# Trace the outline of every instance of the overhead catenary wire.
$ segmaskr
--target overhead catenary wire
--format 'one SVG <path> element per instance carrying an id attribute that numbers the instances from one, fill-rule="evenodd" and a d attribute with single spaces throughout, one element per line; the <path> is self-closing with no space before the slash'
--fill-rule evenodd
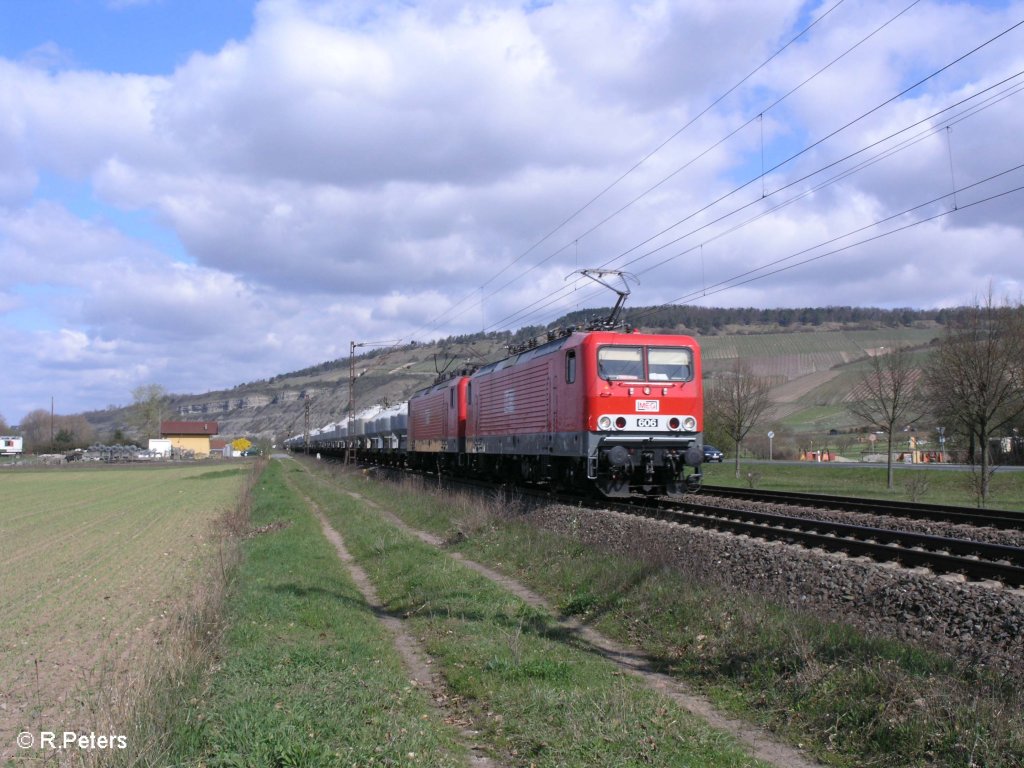
<path id="1" fill-rule="evenodd" d="M 686 222 L 756 182 L 765 174 L 775 172 L 866 118 L 944 72 L 952 66 L 985 47 L 1014 29 L 1024 25 L 1023 20 L 937 70 L 838 128 L 809 144 L 760 174 L 735 187 L 699 209 L 691 213 L 621 254 L 618 258 L 626 255 Z M 813 172 L 813 176 L 853 155 L 849 155 Z M 963 101 L 946 108 L 953 108 Z M 601 266 L 608 266 L 615 259 Z M 1018 77 L 1022 73 L 1017 73 L 1012 77 Z M 924 121 L 917 121 L 912 127 Z M 895 133 L 902 133 L 906 128 Z M 874 142 L 869 148 L 879 142 Z M 1002 84 L 1005 80 L 995 85 Z"/>
<path id="2" fill-rule="evenodd" d="M 894 147 L 890 147 L 850 168 L 750 218 L 704 240 L 702 245 L 714 241 L 803 198 L 890 156 L 922 140 L 964 120 L 993 105 L 1020 92 L 1024 85 L 1018 82 L 990 95 L 973 105 Z M 1022 70 L 892 133 L 773 190 L 768 197 L 808 180 L 823 172 L 885 143 L 912 129 L 930 122 L 944 113 L 978 99 L 984 95 L 1024 76 Z M 620 265 L 626 268 L 690 236 L 721 222 L 746 209 L 764 202 L 761 197 L 740 206 Z M 489 330 L 510 326 L 512 322 L 522 322 L 537 311 L 529 312 L 538 306 L 542 309 L 552 306 L 566 289 L 540 297 L 528 306 L 503 318 L 484 329 Z M 642 275 L 676 258 L 696 250 L 700 246 L 692 246 L 638 272 Z M 620 256 L 632 253 L 631 249 L 618 257 L 604 262 L 601 268 L 611 268 Z M 752 183 L 748 182 L 733 189 L 733 193 Z"/>
<path id="3" fill-rule="evenodd" d="M 438 317 L 446 315 L 449 321 L 457 319 L 477 306 L 483 307 L 485 301 L 527 276 L 564 251 L 580 238 L 591 234 L 628 209 L 752 124 L 763 117 L 764 113 L 774 108 L 891 24 L 918 4 L 921 0 L 914 0 L 798 84 L 766 106 L 757 113 L 643 192 L 575 237 L 574 241 L 566 243 L 484 296 L 483 288 L 508 269 L 509 264 L 480 287 L 480 302 L 452 315 L 447 314 L 472 296 L 472 291 Z M 837 3 L 773 55 L 685 125 L 621 177 L 525 252 L 515 259 L 513 264 L 537 247 L 621 181 L 698 119 L 719 103 L 754 74 L 765 66 L 837 7 Z"/>
<path id="4" fill-rule="evenodd" d="M 763 178 L 765 174 L 773 173 L 864 119 L 897 100 L 1024 24 L 1024 20 L 1014 24 L 959 56 L 861 115 L 829 133 L 725 194 L 681 219 L 674 224 L 647 238 L 623 253 L 619 258 L 651 242 L 750 185 Z M 914 6 L 915 2 L 904 8 L 827 65 L 805 80 L 798 86 L 774 102 L 773 106 L 815 78 L 823 71 Z M 480 298 L 481 308 L 484 301 L 541 266 L 563 250 L 564 246 L 521 273 L 518 277 L 505 283 L 499 288 Z M 596 227 L 606 222 L 652 191 L 692 162 L 692 160 L 683 166 L 608 217 L 582 234 L 592 233 Z M 710 151 L 736 132 L 734 131 L 703 152 Z M 601 268 L 610 268 L 615 259 L 602 263 Z M 455 320 L 468 309 L 450 316 L 448 320 Z M 754 116 L 744 124 L 748 125 L 758 117 Z M 495 327 L 492 322 L 491 326 L 483 325 L 484 330 Z"/>
<path id="5" fill-rule="evenodd" d="M 481 285 L 466 294 L 443 312 L 434 316 L 411 336 L 417 336 L 422 331 L 436 330 L 438 319 L 445 317 L 454 309 L 465 303 L 479 290 L 480 292 L 509 269 L 543 244 L 631 175 L 679 136 L 800 39 L 838 8 L 846 0 L 838 0 L 777 50 L 729 88 L 628 169 L 502 268 Z M 483 306 L 484 298 L 481 294 L 479 305 Z M 564 247 L 555 252 L 560 254 Z M 914 0 L 913 5 L 921 0 Z M 455 318 L 465 313 L 460 312 Z"/>
<path id="6" fill-rule="evenodd" d="M 698 296 L 712 295 L 787 271 L 844 251 L 950 216 L 1013 194 L 1024 191 L 1024 183 L 978 200 L 919 219 L 897 228 L 793 263 L 778 267 L 762 274 L 752 274 L 770 266 L 774 266 L 821 246 L 821 244 L 796 254 L 780 259 L 701 291 L 683 295 L 659 306 L 658 308 L 670 306 Z M 995 175 L 999 176 L 1024 168 L 1023 164 Z M 944 195 L 928 203 L 908 210 L 913 210 L 938 201 L 949 195 Z M 906 211 L 887 217 L 886 221 L 891 220 L 907 213 Z M 990 178 L 961 189 L 961 191 L 988 181 L 995 177 Z M 852 232 L 829 241 L 833 242 L 849 237 Z M 650 312 L 638 314 L 637 318 L 648 316 Z M 855 231 L 861 231 L 873 225 Z"/>
<path id="7" fill-rule="evenodd" d="M 949 196 L 948 192 L 913 206 L 826 240 L 804 249 L 709 285 L 703 285 L 691 292 L 630 316 L 630 322 L 638 322 L 660 310 L 680 303 L 710 296 L 825 258 L 908 230 L 920 225 L 935 221 L 954 213 L 959 213 L 1024 190 L 1024 184 L 995 193 L 981 199 L 922 218 L 898 227 L 790 264 L 786 262 L 862 233 L 938 203 Z M 1015 172 L 1024 170 L 1024 162 L 954 191 L 959 194 L 986 184 Z"/>
<path id="8" fill-rule="evenodd" d="M 948 70 L 973 54 L 979 51 L 1008 34 L 1022 25 L 1024 20 L 1008 27 L 998 34 L 992 37 L 986 41 L 978 45 L 952 60 L 942 67 L 936 70 L 930 74 L 886 100 L 882 102 L 853 120 L 820 138 L 789 157 L 770 168 L 765 169 L 762 173 L 750 180 L 747 184 L 754 183 L 759 179 L 763 182 L 765 175 L 776 172 L 788 163 L 801 156 L 824 143 L 863 119 L 899 99 L 933 78 Z M 622 253 L 614 259 L 607 261 L 601 266 L 609 266 L 617 260 L 621 259 L 631 253 L 665 234 L 690 219 L 698 213 L 702 212 L 726 199 L 730 195 L 726 195 L 719 198 L 712 203 L 696 212 L 685 217 L 679 220 L 673 225 L 642 241 L 628 250 Z M 458 306 L 457 304 L 447 308 L 445 312 L 432 319 L 432 322 L 437 320 L 443 316 L 449 322 L 459 317 L 463 313 L 450 314 L 452 309 Z M 501 326 L 502 323 L 512 317 L 521 316 L 525 310 L 524 309 L 512 316 L 508 316 L 500 321 L 487 325 L 483 324 L 483 330 L 490 330 Z M 827 166 L 820 168 L 808 176 L 812 176 L 821 172 L 829 167 L 850 158 L 847 156 Z M 627 264 L 633 264 L 640 258 L 644 258 L 654 252 L 663 248 L 668 244 L 661 246 L 657 249 L 627 262 Z M 530 249 L 527 253 L 535 249 L 536 245 L 546 241 L 551 236 L 549 235 L 561 228 L 562 224 L 560 226 L 547 235 Z M 495 274 L 485 285 L 494 282 L 492 281 L 508 270 L 504 269 Z M 486 297 L 481 295 L 479 303 L 483 306 L 484 300 L 495 294 L 493 292 Z M 744 206 L 727 214 L 722 219 L 734 214 L 743 208 L 749 206 Z M 803 177 L 802 179 L 790 183 L 779 189 L 784 189 L 808 177 Z M 746 186 L 746 184 L 738 187 L 729 194 L 734 194 Z M 539 264 L 529 270 L 524 271 L 521 276 L 524 276 L 539 265 Z M 780 190 L 774 190 L 765 196 L 771 196 Z M 542 297 L 541 301 L 557 294 L 553 293 L 546 297 Z M 567 222 L 571 220 L 577 215 L 575 214 L 565 221 Z M 578 236 L 571 242 L 578 243 Z M 850 170 L 839 176 L 842 177 L 850 172 Z M 913 126 L 909 126 L 901 130 L 905 131 Z M 903 10 L 902 13 L 909 9 L 913 4 Z M 539 302 L 534 302 L 531 307 L 535 306 Z M 501 288 L 507 287 L 509 282 Z M 715 237 L 723 236 L 721 233 Z M 834 10 L 835 5 L 829 11 Z M 654 153 L 649 153 L 648 157 Z M 679 242 L 677 238 L 674 242 Z M 952 108 L 952 105 L 946 109 Z M 767 215 L 763 213 L 759 215 Z M 595 196 L 594 200 L 598 199 Z"/>

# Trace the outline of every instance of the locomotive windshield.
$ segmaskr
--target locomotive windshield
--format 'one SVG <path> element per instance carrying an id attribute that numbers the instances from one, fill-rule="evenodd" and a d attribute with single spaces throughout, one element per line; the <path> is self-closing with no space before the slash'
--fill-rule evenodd
<path id="1" fill-rule="evenodd" d="M 609 380 L 641 380 L 644 374 L 642 352 L 642 347 L 606 346 L 598 350 L 599 375 L 603 378 Z"/>
<path id="2" fill-rule="evenodd" d="M 693 373 L 692 361 L 693 357 L 692 349 L 677 347 L 654 347 L 646 348 L 635 346 L 603 346 L 598 351 L 598 369 L 600 377 L 607 380 L 686 381 L 691 380 Z"/>
<path id="3" fill-rule="evenodd" d="M 692 376 L 692 351 L 686 348 L 648 348 L 649 380 L 688 381 Z"/>

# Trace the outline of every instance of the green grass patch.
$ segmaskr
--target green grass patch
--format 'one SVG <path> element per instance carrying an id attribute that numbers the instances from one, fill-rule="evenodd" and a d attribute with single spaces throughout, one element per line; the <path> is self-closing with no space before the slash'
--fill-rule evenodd
<path id="1" fill-rule="evenodd" d="M 273 461 L 253 493 L 252 524 L 255 528 L 277 522 L 291 523 L 248 540 L 226 607 L 227 629 L 220 657 L 202 688 L 193 692 L 174 727 L 167 764 L 202 766 L 454 766 L 467 764 L 465 751 L 421 690 L 411 686 L 390 636 L 362 597 L 302 500 L 284 484 L 282 463 Z"/>
<path id="2" fill-rule="evenodd" d="M 523 766 L 718 766 L 755 765 L 728 735 L 712 729 L 607 660 L 585 648 L 547 613 L 532 607 L 498 585 L 382 520 L 381 516 L 327 482 L 308 485 L 345 539 L 348 548 L 370 575 L 388 609 L 403 614 L 435 662 L 463 714 L 504 759 Z M 367 485 L 352 477 L 352 488 L 366 489 Z"/>
<path id="3" fill-rule="evenodd" d="M 226 477 L 230 477 L 247 474 L 250 470 L 248 464 L 243 466 L 227 469 L 208 471 L 196 476 L 190 479 L 197 480 L 214 480 Z"/>
<path id="4" fill-rule="evenodd" d="M 957 664 L 945 657 L 901 642 L 869 638 L 851 627 L 773 605 L 755 596 L 738 594 L 660 565 L 616 557 L 590 550 L 578 542 L 497 515 L 494 501 L 468 501 L 449 493 L 430 493 L 382 484 L 361 483 L 358 489 L 401 515 L 410 524 L 449 536 L 457 549 L 473 559 L 511 573 L 569 613 L 580 615 L 607 635 L 639 646 L 661 667 L 705 692 L 722 708 L 742 718 L 764 724 L 832 766 L 1021 766 L 1024 762 L 1024 702 L 1018 685 Z"/>
<path id="5" fill-rule="evenodd" d="M 858 423 L 856 417 L 851 416 L 848 408 L 843 405 L 821 405 L 815 404 L 805 406 L 781 419 L 781 423 L 792 428 L 796 434 L 825 431 L 832 428 L 844 428 Z"/>
<path id="6" fill-rule="evenodd" d="M 894 466 L 894 490 L 888 490 L 885 464 L 841 466 L 810 462 L 801 464 L 741 461 L 740 479 L 735 478 L 734 465 L 727 459 L 723 464 L 703 464 L 704 484 L 731 487 L 749 487 L 748 473 L 756 473 L 756 489 L 816 493 L 908 501 L 913 486 L 917 486 L 915 493 L 919 502 L 977 507 L 973 489 L 974 477 L 969 469 L 932 469 L 910 468 L 899 465 Z M 991 477 L 989 509 L 1024 510 L 1024 471 L 997 471 Z"/>

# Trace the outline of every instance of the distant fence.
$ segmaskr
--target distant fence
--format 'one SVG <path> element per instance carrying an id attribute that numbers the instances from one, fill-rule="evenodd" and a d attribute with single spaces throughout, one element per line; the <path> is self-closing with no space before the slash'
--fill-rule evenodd
<path id="1" fill-rule="evenodd" d="M 93 461 L 111 463 L 123 463 L 143 461 L 151 461 L 191 459 L 195 459 L 195 451 L 173 448 L 170 455 L 156 451 L 144 449 L 133 445 L 109 445 L 95 444 L 86 449 L 72 452 L 65 455 L 66 461 Z"/>

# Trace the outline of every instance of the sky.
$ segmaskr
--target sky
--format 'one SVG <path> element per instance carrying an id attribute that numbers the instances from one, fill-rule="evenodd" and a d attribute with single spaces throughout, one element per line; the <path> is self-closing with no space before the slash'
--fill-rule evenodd
<path id="1" fill-rule="evenodd" d="M 616 294 L 578 273 L 582 269 L 624 270 L 630 305 L 942 307 L 969 304 L 988 294 L 1019 301 L 1024 282 L 1024 1 L 830 0 L 632 0 L 494 0 L 0 0 L 0 414 L 11 425 L 38 407 L 67 414 L 131 403 L 133 388 L 152 382 L 180 395 L 226 388 L 347 356 L 352 341 L 372 346 L 548 323 L 569 311 L 612 305 Z"/>

